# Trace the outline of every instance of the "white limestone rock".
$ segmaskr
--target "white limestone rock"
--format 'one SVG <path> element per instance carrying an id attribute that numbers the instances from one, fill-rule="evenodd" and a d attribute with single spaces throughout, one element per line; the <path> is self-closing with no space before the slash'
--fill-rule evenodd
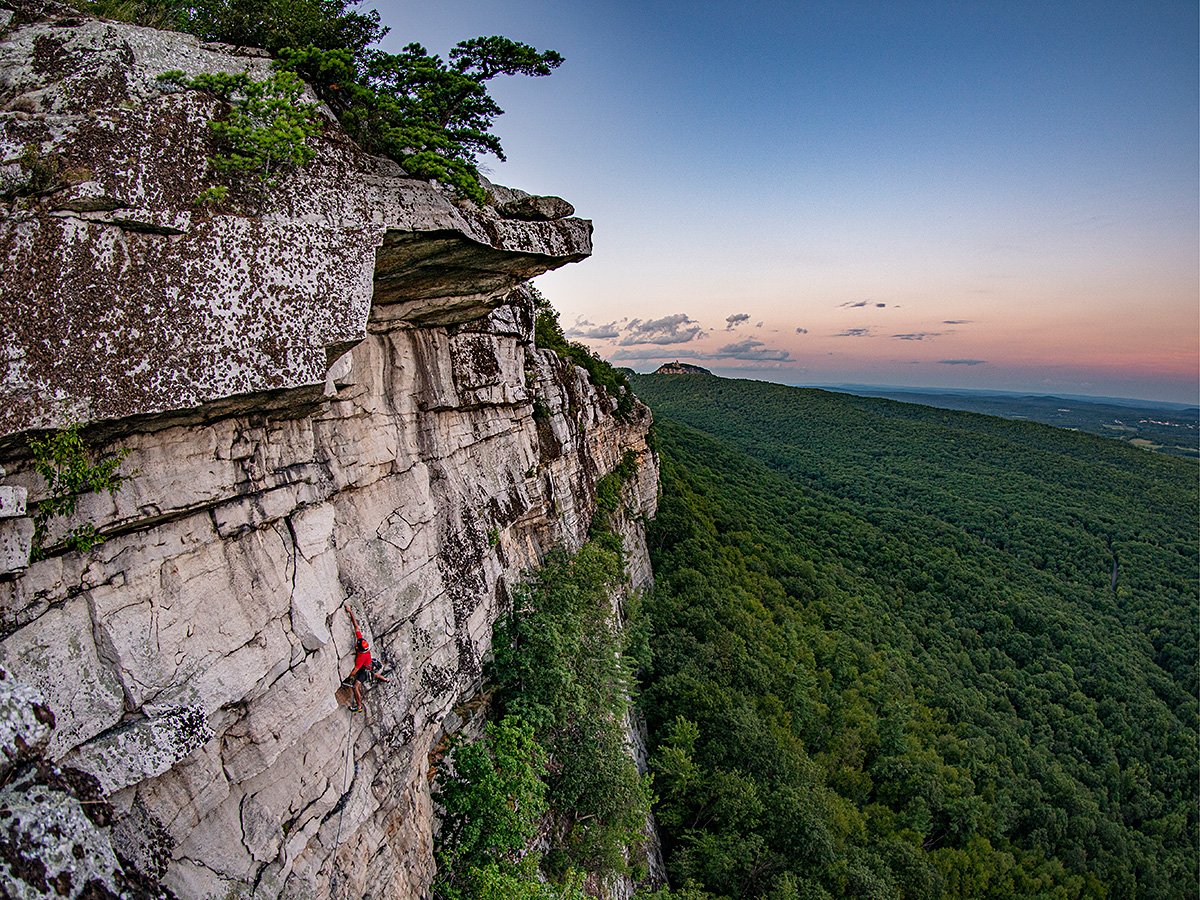
<path id="1" fill-rule="evenodd" d="M 158 777 L 133 785 L 113 795 L 112 800 L 119 813 L 119 824 L 131 816 L 137 823 L 152 820 L 166 827 L 172 845 L 196 828 L 203 819 L 230 795 L 231 789 L 221 762 L 221 738 L 215 737 Z"/>
<path id="2" fill-rule="evenodd" d="M 331 665 L 330 653 L 318 652 L 307 657 L 299 664 L 289 669 L 252 702 L 241 720 L 225 731 L 222 748 L 222 761 L 227 777 L 238 783 L 246 781 L 269 768 L 283 751 L 338 709 L 335 693 L 339 684 L 336 665 Z"/>
<path id="3" fill-rule="evenodd" d="M 19 572 L 27 568 L 30 559 L 35 528 L 32 519 L 23 518 L 0 518 L 0 574 Z"/>
<path id="4" fill-rule="evenodd" d="M 211 739 L 213 732 L 201 708 L 194 706 L 171 710 L 151 718 L 126 723 L 76 748 L 64 761 L 96 776 L 105 794 L 111 794 L 129 785 L 163 774 Z"/>
<path id="5" fill-rule="evenodd" d="M 86 601 L 76 597 L 60 607 L 49 610 L 37 620 L 37 628 L 22 628 L 0 642 L 0 665 L 40 693 L 57 717 L 57 727 L 49 741 L 47 751 L 53 758 L 117 724 L 124 710 L 122 686 L 113 672 L 101 662 L 92 638 L 91 621 Z"/>
<path id="6" fill-rule="evenodd" d="M 644 443 L 650 415 L 640 406 L 624 421 L 581 370 L 534 346 L 531 298 L 508 289 L 528 276 L 583 257 L 590 249 L 590 225 L 577 219 L 523 223 L 456 205 L 446 190 L 405 177 L 394 164 L 364 157 L 331 130 L 313 166 L 284 178 L 258 200 L 209 217 L 189 206 L 202 184 L 211 103 L 193 92 L 163 93 L 152 79 L 164 69 L 265 71 L 269 61 L 177 35 L 80 19 L 79 25 L 21 24 L 0 43 L 0 87 L 27 113 L 0 119 L 0 164 L 30 144 L 88 163 L 88 178 L 44 198 L 25 198 L 0 225 L 0 252 L 41 263 L 39 283 L 0 284 L 0 437 L 14 484 L 37 491 L 39 482 L 19 450 L 23 430 L 89 421 L 98 452 L 128 449 L 120 492 L 83 497 L 77 516 L 55 527 L 92 522 L 108 540 L 86 554 L 62 552 L 0 582 L 0 662 L 30 677 L 60 721 L 45 743 L 50 757 L 92 768 L 110 790 L 121 853 L 182 896 L 306 897 L 423 896 L 433 875 L 429 753 L 455 719 L 453 708 L 478 690 L 495 623 L 517 581 L 553 546 L 577 547 L 587 538 L 597 481 L 631 451 L 639 464 L 618 518 L 635 583 L 650 579 L 640 521 L 654 512 L 657 461 Z M 365 713 L 350 716 L 336 692 L 353 659 L 348 600 L 392 679 L 368 693 Z M 61 68 L 36 72 L 27 57 L 40 37 Z M 181 707 L 203 728 L 180 740 Z M 503 202 L 524 195 L 496 189 Z"/>
<path id="7" fill-rule="evenodd" d="M 311 527 L 311 521 L 307 526 L 297 525 L 298 515 L 291 518 L 296 545 L 293 574 L 290 621 L 291 629 L 306 651 L 315 651 L 326 645 L 331 638 L 329 621 L 341 608 L 344 598 L 338 579 L 337 555 L 332 545 L 334 518 L 334 508 L 332 504 L 314 508 L 320 511 L 315 516 L 326 530 L 323 538 L 324 546 L 318 549 L 310 544 L 307 554 L 302 544 L 301 527 Z M 315 517 L 310 515 L 305 517 L 310 520 Z"/>
<path id="8" fill-rule="evenodd" d="M 27 492 L 26 488 L 10 485 L 0 485 L 0 518 L 8 518 L 20 516 L 24 516 L 26 512 Z M 0 478 L 3 478 L 3 470 L 0 468 Z"/>
<path id="9" fill-rule="evenodd" d="M 97 888 L 108 891 L 108 896 L 119 897 L 123 882 L 122 869 L 107 835 L 88 818 L 79 800 L 62 791 L 33 786 L 32 780 L 19 779 L 0 790 L 0 808 L 7 813 L 3 827 L 12 836 L 20 835 L 19 844 L 11 848 L 11 855 L 0 853 L 0 886 L 5 896 L 26 898 L 77 897 L 91 884 L 92 896 L 104 896 Z M 40 877 L 36 879 L 24 875 L 33 866 Z M 32 881 L 46 885 L 43 891 Z"/>
<path id="10" fill-rule="evenodd" d="M 32 548 L 32 542 L 34 527 L 32 520 L 25 518 L 28 492 L 25 487 L 14 485 L 0 485 L 0 575 L 24 570 L 27 566 Z M 7 474 L 4 468 L 0 466 L 0 480 Z"/>
<path id="11" fill-rule="evenodd" d="M 56 720 L 39 691 L 17 681 L 0 668 L 0 862 L 0 896 L 18 898 L 127 897 L 131 900 L 166 900 L 156 875 L 130 872 L 116 855 L 111 830 L 112 808 L 104 799 L 98 781 L 86 772 L 56 765 L 44 757 Z M 152 840 L 142 841 L 148 848 Z"/>
<path id="12" fill-rule="evenodd" d="M 35 689 L 14 679 L 4 670 L 0 669 L 0 762 L 0 780 L 6 780 L 15 766 L 32 754 L 40 752 L 47 744 L 55 723 L 53 712 L 46 706 L 43 696 Z"/>

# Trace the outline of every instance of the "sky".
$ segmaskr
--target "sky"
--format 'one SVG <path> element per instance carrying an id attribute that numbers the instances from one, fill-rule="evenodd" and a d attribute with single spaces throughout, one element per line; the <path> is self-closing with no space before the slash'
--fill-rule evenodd
<path id="1" fill-rule="evenodd" d="M 970 388 L 1200 402 L 1200 13 L 1194 1 L 927 2 L 605 2 L 601 0 L 384 0 L 371 4 L 392 29 L 383 46 L 394 51 L 413 40 L 444 56 L 459 39 L 495 33 L 562 53 L 567 61 L 548 78 L 496 78 L 489 86 L 506 113 L 494 123 L 509 161 L 482 160 L 488 178 L 534 193 L 563 196 L 594 223 L 594 257 L 537 278 L 569 334 L 617 364 L 649 372 L 666 360 L 690 361 L 720 374 L 797 384 L 864 384 Z"/>

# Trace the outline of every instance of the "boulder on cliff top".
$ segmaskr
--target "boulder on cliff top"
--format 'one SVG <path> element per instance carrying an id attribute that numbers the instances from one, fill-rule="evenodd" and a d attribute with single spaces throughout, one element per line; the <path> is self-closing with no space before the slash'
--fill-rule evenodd
<path id="1" fill-rule="evenodd" d="M 499 205 L 496 210 L 502 218 L 526 221 L 552 221 L 574 215 L 574 207 L 564 199 L 554 196 L 535 196 L 531 195 Z"/>

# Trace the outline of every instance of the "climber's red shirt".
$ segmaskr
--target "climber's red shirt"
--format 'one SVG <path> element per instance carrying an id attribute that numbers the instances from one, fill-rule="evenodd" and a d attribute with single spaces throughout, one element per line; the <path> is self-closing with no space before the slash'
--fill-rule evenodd
<path id="1" fill-rule="evenodd" d="M 356 654 L 355 661 L 355 669 L 365 669 L 370 668 L 372 659 L 369 647 Z M 364 646 L 366 643 L 361 632 L 356 630 L 355 634 L 356 640 L 356 647 Z"/>

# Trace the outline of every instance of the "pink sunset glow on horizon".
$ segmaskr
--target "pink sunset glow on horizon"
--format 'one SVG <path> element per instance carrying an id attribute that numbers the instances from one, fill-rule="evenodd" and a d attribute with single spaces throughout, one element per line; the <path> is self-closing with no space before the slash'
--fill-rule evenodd
<path id="1" fill-rule="evenodd" d="M 537 280 L 572 335 L 615 363 L 646 372 L 677 357 L 725 374 L 797 383 L 852 383 L 1074 393 L 1199 403 L 1200 392 L 1200 10 L 1195 3 L 1113 4 L 880 4 L 658 3 L 544 4 L 530 0 L 448 0 L 436 5 L 405 5 L 395 22 L 397 44 L 416 39 L 442 50 L 469 32 L 505 34 L 562 52 L 567 62 L 549 78 L 496 81 L 495 96 L 507 112 L 497 123 L 509 160 L 484 166 L 489 178 L 530 192 L 563 196 L 595 224 L 595 255 Z"/>
<path id="2" fill-rule="evenodd" d="M 1172 280 L 1160 271 L 1139 290 L 1151 292 L 1153 300 L 1132 303 L 1119 281 L 1070 292 L 1033 284 L 955 293 L 945 300 L 929 294 L 866 291 L 841 295 L 860 298 L 841 300 L 833 284 L 823 300 L 782 290 L 766 302 L 734 301 L 701 293 L 667 302 L 644 299 L 634 305 L 646 311 L 642 317 L 570 314 L 565 307 L 562 318 L 567 334 L 618 365 L 645 372 L 674 359 L 694 362 L 721 374 L 793 383 L 866 383 L 916 387 L 951 387 L 1122 396 L 1190 403 L 1197 401 L 1197 361 L 1200 357 L 1200 308 L 1195 299 L 1195 273 L 1182 271 Z M 554 273 L 538 281 L 562 308 L 560 290 Z M 595 303 L 602 311 L 613 307 L 599 295 Z M 586 295 L 578 305 L 590 309 Z"/>

